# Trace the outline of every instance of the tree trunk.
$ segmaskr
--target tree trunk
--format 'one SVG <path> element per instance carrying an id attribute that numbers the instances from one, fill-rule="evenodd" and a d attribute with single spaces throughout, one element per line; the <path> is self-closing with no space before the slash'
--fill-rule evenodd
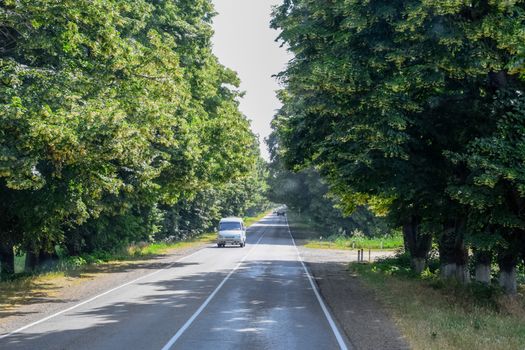
<path id="1" fill-rule="evenodd" d="M 456 280 L 462 284 L 466 284 L 470 282 L 470 273 L 467 264 L 464 264 L 460 265 L 456 265 Z"/>
<path id="2" fill-rule="evenodd" d="M 14 260 L 15 256 L 13 248 L 13 246 L 9 244 L 3 243 L 4 244 L 0 244 L 0 269 L 1 275 L 10 275 L 14 274 L 15 271 L 14 266 Z"/>
<path id="3" fill-rule="evenodd" d="M 439 250 L 441 266 L 441 277 L 444 279 L 455 279 L 461 283 L 467 283 L 470 281 L 470 277 L 468 269 L 468 251 L 464 243 L 463 235 L 464 223 L 463 218 L 458 220 L 452 220 L 445 222 L 443 231 L 439 241 Z"/>
<path id="4" fill-rule="evenodd" d="M 512 295 L 516 295 L 517 291 L 516 267 L 518 258 L 515 254 L 511 254 L 510 252 L 501 252 L 498 256 L 498 264 L 500 269 L 499 278 L 499 284 L 505 292 L 507 294 Z"/>
<path id="5" fill-rule="evenodd" d="M 446 263 L 442 262 L 440 267 L 441 273 L 441 278 L 446 279 L 451 279 L 456 277 L 457 267 L 455 263 Z"/>
<path id="6" fill-rule="evenodd" d="M 505 293 L 511 295 L 515 295 L 517 292 L 517 290 L 516 267 L 514 267 L 509 270 L 500 270 L 499 277 L 499 284 L 505 292 Z"/>
<path id="7" fill-rule="evenodd" d="M 405 231 L 407 230 L 404 226 L 403 229 L 403 241 L 404 249 L 405 253 L 411 254 L 410 253 L 409 239 L 407 237 L 410 235 Z"/>
<path id="8" fill-rule="evenodd" d="M 432 242 L 432 236 L 429 234 L 421 233 L 420 230 L 421 219 L 415 216 L 411 216 L 409 220 L 403 226 L 404 243 L 407 250 L 410 255 L 411 259 L 412 268 L 415 273 L 420 274 L 422 273 L 426 266 L 427 255 L 430 250 Z"/>
<path id="9" fill-rule="evenodd" d="M 49 268 L 53 266 L 54 264 L 58 259 L 56 252 L 49 252 L 45 250 L 40 250 L 39 254 L 38 255 L 38 260 L 37 260 L 39 264 L 42 268 Z"/>
<path id="10" fill-rule="evenodd" d="M 475 271 L 475 278 L 477 282 L 488 285 L 489 283 L 490 285 L 491 275 L 491 266 L 486 264 L 476 264 Z"/>
<path id="11" fill-rule="evenodd" d="M 475 280 L 480 283 L 488 285 L 491 280 L 491 273 L 492 253 L 489 251 L 485 251 L 478 250 L 474 252 L 475 266 Z"/>
<path id="12" fill-rule="evenodd" d="M 36 254 L 32 251 L 30 250 L 26 252 L 25 265 L 25 271 L 28 272 L 34 271 L 38 266 L 39 261 L 38 256 L 38 254 Z"/>
<path id="13" fill-rule="evenodd" d="M 425 258 L 421 258 L 415 257 L 416 258 L 411 258 L 411 264 L 414 272 L 418 274 L 420 274 L 425 270 L 426 264 L 426 260 Z"/>

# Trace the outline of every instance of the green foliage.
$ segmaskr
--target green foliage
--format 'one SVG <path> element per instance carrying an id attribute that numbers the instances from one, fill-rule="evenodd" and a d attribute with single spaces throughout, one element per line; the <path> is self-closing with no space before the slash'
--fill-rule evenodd
<path id="1" fill-rule="evenodd" d="M 410 256 L 406 254 L 397 254 L 396 256 L 392 257 L 383 258 L 378 260 L 371 266 L 370 270 L 375 273 L 380 273 L 391 276 L 396 276 L 415 277 L 411 269 Z"/>

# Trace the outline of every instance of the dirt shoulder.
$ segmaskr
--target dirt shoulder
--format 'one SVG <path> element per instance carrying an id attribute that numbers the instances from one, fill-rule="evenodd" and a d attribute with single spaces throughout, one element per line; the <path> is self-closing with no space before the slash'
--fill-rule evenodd
<path id="1" fill-rule="evenodd" d="M 339 250 L 313 249 L 299 246 L 300 253 L 314 277 L 325 300 L 335 318 L 355 349 L 408 349 L 409 347 L 392 320 L 370 290 L 364 287 L 357 276 L 347 271 L 348 262 L 357 260 L 357 251 Z M 372 255 L 372 259 L 393 253 L 374 251 Z"/>

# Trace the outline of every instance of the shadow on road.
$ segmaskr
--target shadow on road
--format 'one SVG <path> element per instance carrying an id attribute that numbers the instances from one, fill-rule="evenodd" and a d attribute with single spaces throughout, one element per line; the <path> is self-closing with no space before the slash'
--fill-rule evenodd
<path id="1" fill-rule="evenodd" d="M 0 348 L 19 349 L 47 349 L 68 348 L 63 344 L 75 344 L 75 349 L 99 348 L 110 349 L 112 342 L 123 344 L 133 344 L 133 348 L 141 349 L 161 347 L 193 313 L 228 274 L 230 270 L 221 272 L 194 274 L 172 279 L 149 282 L 138 282 L 134 285 L 127 287 L 136 289 L 136 296 L 124 301 L 118 300 L 118 291 L 112 296 L 117 300 L 98 307 L 92 307 L 84 311 L 83 307 L 58 317 L 51 322 L 42 324 L 0 340 Z M 296 261 L 251 261 L 242 264 L 225 286 L 224 290 L 233 285 L 242 287 L 231 290 L 222 295 L 221 302 L 231 305 L 221 317 L 223 322 L 209 331 L 220 335 L 225 329 L 234 332 L 259 332 L 265 327 L 275 326 L 267 313 L 305 309 L 300 298 L 294 298 L 294 292 L 282 293 L 286 289 L 300 293 L 312 293 L 308 288 L 297 288 L 296 284 L 305 282 L 301 265 Z M 240 328 L 238 324 L 246 314 L 259 315 L 251 321 L 243 322 Z M 262 297 L 260 292 L 279 288 L 281 292 Z M 234 279 L 246 279 L 244 283 L 235 283 Z M 107 334 L 114 334 L 108 344 Z M 249 294 L 260 295 L 250 299 Z M 279 274 L 274 273 L 275 268 L 279 270 Z M 57 325 L 63 329 L 54 329 Z M 305 325 L 297 324 L 298 328 Z"/>
<path id="2" fill-rule="evenodd" d="M 133 344 L 132 349 L 161 348 L 203 302 L 228 274 L 230 270 L 220 272 L 196 274 L 176 278 L 149 282 L 139 282 L 126 288 L 136 288 L 136 296 L 127 297 L 126 301 L 119 300 L 117 291 L 112 297 L 115 301 L 87 309 L 90 305 L 72 311 L 53 320 L 0 340 L 0 348 L 19 349 L 56 349 L 67 348 L 73 344 L 75 349 L 101 348 L 106 349 L 116 348 L 111 344 Z M 312 300 L 313 295 L 300 262 L 266 260 L 245 262 L 236 271 L 225 285 L 215 300 L 221 300 L 216 304 L 219 322 L 209 325 L 207 331 L 212 337 L 230 333 L 254 334 L 268 330 L 280 332 L 279 316 L 291 313 L 310 313 L 303 300 Z M 307 332 L 310 327 L 316 329 L 316 325 L 306 323 L 307 318 L 299 317 L 295 324 L 296 332 Z M 106 336 L 112 333 L 111 340 Z"/>
<path id="3" fill-rule="evenodd" d="M 8 283 L 4 283 L 0 284 L 0 320 L 7 317 L 28 315 L 38 313 L 38 311 L 21 311 L 20 309 L 25 306 L 40 304 L 65 304 L 75 300 L 65 299 L 58 294 L 64 287 L 64 283 L 73 285 L 73 281 L 83 279 L 90 280 L 95 278 L 99 275 L 110 274 L 122 274 L 133 271 L 142 270 L 158 270 L 170 267 L 175 268 L 187 265 L 183 263 L 174 263 L 166 260 L 166 256 L 155 256 L 142 261 L 122 262 L 114 262 L 98 265 L 91 265 L 78 270 L 68 270 L 63 272 L 66 279 L 65 281 L 50 278 L 49 282 L 44 282 L 38 279 L 30 277 L 21 278 Z"/>
<path id="4" fill-rule="evenodd" d="M 59 349 L 63 348 L 92 349 L 134 348 L 139 349 L 161 348 L 191 316 L 231 270 L 191 274 L 178 277 L 153 281 L 141 281 L 110 294 L 107 298 L 91 303 L 27 330 L 0 340 L 0 348 L 19 349 Z M 212 303 L 204 311 L 214 315 L 213 322 L 206 323 L 207 318 L 198 318 L 196 322 L 201 322 L 207 337 L 227 341 L 236 338 L 230 334 L 270 334 L 272 338 L 284 333 L 301 337 L 305 339 L 319 332 L 319 323 L 324 316 L 312 318 L 312 304 L 307 305 L 305 300 L 316 301 L 301 263 L 292 256 L 289 260 L 252 260 L 244 262 L 231 276 Z M 369 291 L 364 288 L 355 277 L 347 273 L 345 262 L 310 259 L 306 261 L 334 317 L 357 349 L 402 349 L 406 347 L 396 328 Z M 261 245 L 290 245 L 290 238 L 287 227 L 282 225 L 283 221 L 271 217 L 262 221 L 262 225 L 274 226 L 271 240 L 262 240 Z M 159 260 L 121 266 L 106 266 L 104 272 L 124 272 L 128 269 L 159 269 L 172 264 Z M 296 315 L 291 329 L 283 329 L 282 319 Z M 178 263 L 173 266 L 181 268 L 190 264 Z"/>

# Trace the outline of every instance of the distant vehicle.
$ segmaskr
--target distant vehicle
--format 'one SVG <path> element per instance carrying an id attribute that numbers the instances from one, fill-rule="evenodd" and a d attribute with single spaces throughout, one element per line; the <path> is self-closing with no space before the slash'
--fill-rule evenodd
<path id="1" fill-rule="evenodd" d="M 219 229 L 217 237 L 217 247 L 224 247 L 228 244 L 233 245 L 238 245 L 241 247 L 245 247 L 246 243 L 246 228 L 244 224 L 243 219 L 235 217 L 230 217 L 221 219 L 219 225 Z"/>
<path id="2" fill-rule="evenodd" d="M 274 209 L 274 214 L 276 214 L 278 216 L 285 216 L 286 214 L 286 207 L 280 207 L 275 210 Z"/>

